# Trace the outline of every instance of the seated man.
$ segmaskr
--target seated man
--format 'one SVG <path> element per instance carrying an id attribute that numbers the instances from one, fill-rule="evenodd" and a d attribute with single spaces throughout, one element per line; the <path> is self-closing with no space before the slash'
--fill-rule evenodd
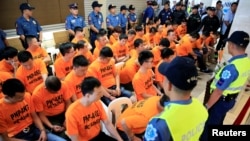
<path id="1" fill-rule="evenodd" d="M 10 73 L 14 76 L 15 76 L 16 71 L 19 65 L 18 59 L 17 58 L 18 50 L 16 48 L 12 47 L 8 46 L 10 47 L 6 47 L 1 55 L 3 58 L 4 59 L 0 61 L 0 71 L 2 71 Z"/>
<path id="2" fill-rule="evenodd" d="M 137 71 L 139 70 L 140 66 L 138 62 L 138 59 L 139 53 L 145 49 L 143 44 L 143 40 L 141 39 L 136 39 L 134 42 L 134 50 L 133 48 L 131 52 L 134 52 L 130 59 L 127 61 L 125 63 L 121 68 L 120 73 L 120 80 L 121 86 L 130 91 L 134 91 L 132 84 L 132 80 Z"/>
<path id="3" fill-rule="evenodd" d="M 88 43 L 83 40 L 79 40 L 75 46 L 75 48 L 77 51 L 76 55 L 75 56 L 82 55 L 90 62 L 88 63 L 92 63 L 94 61 L 94 57 L 90 50 L 88 48 Z"/>
<path id="4" fill-rule="evenodd" d="M 41 60 L 40 59 L 34 60 L 30 52 L 26 51 L 22 51 L 18 53 L 18 59 L 21 64 L 17 70 L 16 74 L 16 78 L 22 81 L 23 84 L 25 85 L 26 91 L 30 92 L 32 94 L 34 89 L 40 84 L 44 82 L 46 79 L 48 74 L 47 71 L 45 63 Z"/>
<path id="5" fill-rule="evenodd" d="M 75 44 L 77 44 L 77 42 L 81 40 L 85 41 L 88 49 L 91 50 L 92 48 L 92 46 L 91 45 L 85 37 L 83 32 L 83 28 L 77 26 L 77 27 L 74 28 L 74 31 L 75 35 L 72 41 L 71 42 Z"/>
<path id="6" fill-rule="evenodd" d="M 71 95 L 70 95 L 68 87 L 65 83 L 61 83 L 59 79 L 55 76 L 50 76 L 46 79 L 45 84 L 43 83 L 36 87 L 34 91 L 32 96 L 32 100 L 35 104 L 34 107 L 45 127 L 53 133 L 67 140 L 69 140 L 69 138 L 65 134 L 64 130 L 65 130 L 64 124 L 65 120 L 65 115 L 64 117 L 65 112 L 70 104 L 70 99 Z"/>
<path id="7" fill-rule="evenodd" d="M 20 80 L 13 78 L 5 81 L 2 86 L 2 90 L 4 95 L 4 98 L 0 99 L 0 136 L 2 136 L 4 140 L 5 141 L 13 140 L 14 141 L 22 141 L 26 140 L 33 141 L 35 140 L 44 141 L 50 140 L 63 141 L 61 138 L 51 133 L 47 133 L 46 137 L 46 132 L 44 127 L 40 119 L 36 113 L 34 107 L 31 97 L 29 93 L 25 93 L 25 87 Z"/>
<path id="8" fill-rule="evenodd" d="M 93 77 L 86 77 L 83 81 L 81 85 L 81 89 L 83 96 L 83 97 L 71 104 L 66 112 L 66 127 L 67 133 L 72 141 L 101 141 L 99 140 L 108 141 L 122 141 L 121 137 L 119 135 L 112 124 L 108 119 L 106 114 L 100 101 L 100 97 L 101 98 L 103 93 L 103 89 L 99 80 Z M 111 137 L 107 135 L 103 132 L 101 130 L 101 126 L 100 121 L 103 121 L 104 125 L 114 138 Z"/>
<path id="9" fill-rule="evenodd" d="M 110 36 L 109 39 L 109 43 L 112 45 L 118 41 L 119 39 L 120 34 L 122 33 L 122 28 L 120 26 L 116 26 L 116 28 L 115 26 L 113 32 Z"/>
<path id="10" fill-rule="evenodd" d="M 75 54 L 74 47 L 73 49 L 73 44 L 69 42 L 65 43 L 62 43 L 59 48 L 60 52 L 62 55 L 63 56 L 57 59 L 56 60 L 54 64 L 55 69 L 55 73 L 57 77 L 61 80 L 65 80 L 64 79 L 68 73 L 72 70 L 73 66 L 72 65 L 72 61 Z"/>
<path id="11" fill-rule="evenodd" d="M 73 70 L 66 76 L 64 81 L 68 86 L 69 89 L 72 96 L 71 100 L 74 101 L 81 98 L 82 96 L 80 86 L 82 82 L 82 81 L 85 77 L 88 67 L 89 63 L 87 59 L 83 56 L 81 55 L 77 55 L 79 56 L 75 56 L 73 60 Z"/>
<path id="12" fill-rule="evenodd" d="M 107 38 L 106 32 L 102 32 L 104 33 L 98 33 L 97 35 L 96 46 L 93 53 L 94 57 L 94 59 L 97 59 L 99 57 L 100 51 L 105 45 L 106 47 L 109 41 L 108 40 L 108 36 Z"/>
<path id="13" fill-rule="evenodd" d="M 26 41 L 28 45 L 28 48 L 26 50 L 30 52 L 32 55 L 34 60 L 39 59 L 40 59 L 46 64 L 49 77 L 51 75 L 53 75 L 52 69 L 49 65 L 49 64 L 51 60 L 50 56 L 49 55 L 45 49 L 41 47 L 35 36 L 26 36 Z"/>
<path id="14" fill-rule="evenodd" d="M 138 101 L 141 100 L 146 99 L 153 96 L 157 95 L 157 92 L 160 96 L 161 94 L 161 92 L 154 86 L 153 81 L 153 77 L 154 75 L 152 69 L 153 61 L 153 57 L 154 57 L 151 51 L 146 50 L 141 52 L 140 53 L 138 59 L 140 66 L 140 68 L 133 78 L 132 83 Z"/>
<path id="15" fill-rule="evenodd" d="M 128 35 L 128 39 L 126 45 L 128 46 L 129 50 L 129 51 L 133 49 L 134 49 L 134 44 L 133 46 L 136 33 L 135 30 L 131 29 L 132 30 L 128 30 L 127 37 Z"/>
<path id="16" fill-rule="evenodd" d="M 164 106 L 164 102 L 167 102 L 168 97 L 165 95 L 161 96 L 163 97 L 157 96 L 153 96 L 147 99 L 139 101 L 126 109 L 119 117 L 117 120 L 116 125 L 118 132 L 123 139 L 125 141 L 132 140 L 130 141 L 138 140 L 138 137 L 141 141 L 147 125 L 150 119 L 154 116 L 158 114 L 162 111 Z"/>
<path id="17" fill-rule="evenodd" d="M 8 79 L 13 78 L 13 76 L 8 72 L 0 71 L 0 77 L 1 75 L 0 80 L 0 99 L 4 97 L 3 93 L 2 92 L 2 85 L 4 82 L 5 81 Z"/>
<path id="18" fill-rule="evenodd" d="M 168 48 L 170 44 L 171 43 L 167 40 L 169 39 L 163 38 L 162 38 L 159 43 L 159 46 L 154 47 L 152 50 L 152 52 L 154 56 L 153 63 L 153 67 L 157 67 L 156 66 L 161 60 L 161 50 L 165 49 L 163 48 Z"/>
<path id="19" fill-rule="evenodd" d="M 87 76 L 93 76 L 97 78 L 101 82 L 104 89 L 104 96 L 101 98 L 103 102 L 107 105 L 109 105 L 109 103 L 117 97 L 123 96 L 128 97 L 129 97 L 133 94 L 131 92 L 124 89 L 125 88 L 120 87 L 120 80 L 119 73 L 116 71 L 115 62 L 113 58 L 113 54 L 112 50 L 108 47 L 105 47 L 101 49 L 99 57 L 91 64 L 90 65 L 87 74 Z"/>
<path id="20" fill-rule="evenodd" d="M 120 34 L 119 39 L 117 42 L 112 45 L 112 47 L 111 47 L 114 54 L 114 56 L 116 63 L 122 62 L 126 62 L 129 58 L 130 57 L 129 53 L 129 49 L 127 45 L 126 44 L 128 37 L 126 34 Z"/>

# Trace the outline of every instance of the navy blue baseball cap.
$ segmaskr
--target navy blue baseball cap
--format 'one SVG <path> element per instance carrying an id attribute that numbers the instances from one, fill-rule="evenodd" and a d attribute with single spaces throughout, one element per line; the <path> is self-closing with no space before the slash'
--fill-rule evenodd
<path id="1" fill-rule="evenodd" d="M 197 84 L 198 77 L 198 73 L 195 65 L 195 61 L 193 59 L 186 57 L 176 57 L 169 63 L 165 62 L 161 63 L 158 69 L 161 74 L 165 76 L 166 76 L 170 83 L 171 83 L 176 87 L 182 90 L 192 90 Z"/>
<path id="2" fill-rule="evenodd" d="M 243 31 L 234 31 L 229 38 L 224 41 L 228 41 L 232 42 L 237 45 L 245 48 L 248 46 L 249 42 L 249 34 Z"/>
<path id="3" fill-rule="evenodd" d="M 33 7 L 28 3 L 24 3 L 20 4 L 20 7 L 19 7 L 21 11 L 26 10 L 26 9 L 31 10 L 35 9 L 35 7 Z"/>
<path id="4" fill-rule="evenodd" d="M 78 4 L 77 3 L 73 3 L 69 5 L 70 10 L 72 8 L 78 8 Z"/>

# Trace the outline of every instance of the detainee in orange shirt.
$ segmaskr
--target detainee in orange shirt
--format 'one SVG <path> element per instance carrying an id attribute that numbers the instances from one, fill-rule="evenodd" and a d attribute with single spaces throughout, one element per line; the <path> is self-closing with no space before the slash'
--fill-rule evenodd
<path id="1" fill-rule="evenodd" d="M 167 35 L 167 39 L 168 39 L 170 43 L 169 48 L 173 50 L 175 53 L 176 49 L 176 45 L 175 42 L 176 36 L 174 30 L 170 29 L 169 31 L 168 29 Z"/>
<path id="2" fill-rule="evenodd" d="M 67 84 L 66 84 L 62 82 L 55 76 L 50 76 L 46 79 L 45 83 L 43 83 L 36 87 L 32 95 L 32 101 L 35 103 L 34 106 L 37 113 L 46 128 L 47 129 L 51 131 L 55 134 L 65 139 L 65 140 L 69 140 L 69 139 L 65 133 L 65 124 L 64 126 L 65 118 L 65 113 L 68 107 L 71 103 L 70 99 L 71 97 Z"/>
<path id="3" fill-rule="evenodd" d="M 180 39 L 187 34 L 187 22 L 185 18 L 183 20 L 182 18 L 181 24 L 177 27 L 176 32 L 177 38 Z"/>
<path id="4" fill-rule="evenodd" d="M 120 26 L 116 26 L 116 28 L 115 26 L 112 34 L 111 34 L 109 38 L 109 42 L 111 46 L 119 40 L 119 37 L 122 32 L 122 28 Z"/>
<path id="5" fill-rule="evenodd" d="M 153 79 L 154 75 L 152 69 L 153 61 L 153 57 L 154 57 L 151 51 L 146 50 L 141 52 L 140 53 L 138 59 L 139 65 L 140 63 L 140 68 L 133 78 L 132 83 L 138 101 L 141 100 L 146 99 L 153 96 L 156 96 L 157 94 L 162 95 L 161 93 L 156 87 L 153 83 Z"/>
<path id="6" fill-rule="evenodd" d="M 68 110 L 66 112 L 66 130 L 67 134 L 70 138 L 73 141 L 91 141 L 89 140 L 98 141 L 102 140 L 105 141 L 122 141 L 121 137 L 119 135 L 109 119 L 108 118 L 100 100 L 100 99 L 103 95 L 103 89 L 99 80 L 93 77 L 86 77 L 83 81 L 81 85 L 81 89 L 83 96 L 83 97 L 79 99 L 69 106 Z M 111 133 L 112 137 L 111 137 L 107 135 L 101 130 L 101 126 L 100 122 L 101 120 L 104 124 L 107 130 Z"/>
<path id="7" fill-rule="evenodd" d="M 98 33 L 97 36 L 96 42 L 96 46 L 93 53 L 94 59 L 95 60 L 99 57 L 100 51 L 103 47 L 107 46 L 110 47 L 109 41 L 107 35 L 107 33 L 105 32 L 100 32 L 102 33 Z"/>
<path id="8" fill-rule="evenodd" d="M 125 63 L 121 68 L 120 73 L 120 80 L 121 86 L 130 91 L 134 91 L 132 84 L 132 80 L 137 71 L 139 70 L 140 66 L 138 62 L 138 57 L 140 52 L 144 50 L 145 50 L 144 45 L 142 39 L 136 39 L 134 42 L 134 46 L 135 48 L 133 49 L 134 55 L 127 61 Z"/>
<path id="9" fill-rule="evenodd" d="M 162 58 L 161 57 L 161 50 L 165 49 L 163 48 L 168 48 L 170 44 L 171 43 L 167 40 L 169 39 L 164 38 L 163 37 L 160 41 L 159 45 L 152 49 L 152 52 L 154 56 L 153 63 L 153 68 L 157 66 L 156 65 L 160 62 Z"/>
<path id="10" fill-rule="evenodd" d="M 138 39 L 139 38 L 143 40 L 143 41 L 146 45 L 146 47 L 145 45 L 146 49 L 150 49 L 151 47 L 149 41 L 146 37 L 144 33 L 144 30 L 142 26 L 140 25 L 138 25 L 135 27 L 136 35 L 135 39 Z"/>
<path id="11" fill-rule="evenodd" d="M 127 35 L 122 33 L 122 34 L 119 35 L 119 40 L 115 43 L 113 44 L 111 48 L 113 52 L 115 61 L 116 61 L 116 63 L 122 62 L 126 62 L 130 57 L 129 50 L 128 46 L 126 45 L 128 38 L 128 36 Z"/>
<path id="12" fill-rule="evenodd" d="M 119 73 L 116 69 L 115 65 L 115 61 L 113 58 L 113 54 L 112 50 L 108 47 L 103 47 L 100 52 L 98 59 L 97 59 L 91 64 L 90 65 L 87 72 L 87 76 L 93 76 L 97 78 L 102 84 L 102 86 L 104 90 L 104 96 L 101 98 L 103 102 L 107 105 L 113 100 L 118 97 L 126 97 L 130 98 L 132 95 L 132 93 L 122 87 L 120 87 L 120 80 Z"/>
<path id="13" fill-rule="evenodd" d="M 149 46 L 153 48 L 156 44 L 154 41 L 154 38 L 157 32 L 157 31 L 156 27 L 152 27 L 149 29 L 149 33 L 147 33 L 143 36 L 149 41 Z"/>
<path id="14" fill-rule="evenodd" d="M 128 35 L 128 39 L 126 44 L 128 47 L 130 52 L 133 48 L 134 50 L 134 42 L 136 34 L 135 30 L 134 29 L 130 29 L 129 31 L 128 29 L 127 37 Z"/>
<path id="15" fill-rule="evenodd" d="M 158 69 L 161 63 L 165 62 L 170 63 L 175 57 L 176 56 L 173 50 L 169 48 L 163 48 L 165 49 L 161 50 L 161 56 L 162 60 L 156 65 L 155 70 L 155 81 L 159 89 L 163 91 L 163 86 L 164 76 L 160 73 L 159 73 Z"/>
<path id="16" fill-rule="evenodd" d="M 45 81 L 48 75 L 45 63 L 41 60 L 40 59 L 34 60 L 30 52 L 26 51 L 20 51 L 18 54 L 18 59 L 20 63 L 21 64 L 17 70 L 16 74 L 16 78 L 22 81 L 23 84 L 25 85 L 26 91 L 30 92 L 32 94 L 34 89 L 37 87 L 35 86 L 37 86 Z"/>
<path id="17" fill-rule="evenodd" d="M 75 44 L 77 44 L 77 42 L 81 40 L 85 41 L 88 49 L 91 50 L 92 48 L 92 46 L 91 45 L 85 37 L 83 32 L 83 28 L 78 26 L 74 28 L 74 31 L 75 35 L 72 41 L 71 42 Z"/>
<path id="18" fill-rule="evenodd" d="M 162 34 L 163 38 L 167 38 L 167 34 L 169 30 L 173 30 L 173 23 L 169 21 L 166 21 L 165 26 L 163 29 L 163 30 Z"/>
<path id="19" fill-rule="evenodd" d="M 57 59 L 56 60 L 54 64 L 55 72 L 56 76 L 61 80 L 65 80 L 64 79 L 66 76 L 72 69 L 73 68 L 72 61 L 75 54 L 75 51 L 73 47 L 73 44 L 69 42 L 65 42 L 67 43 L 62 43 L 59 48 L 60 52 L 62 55 L 62 57 Z"/>
<path id="20" fill-rule="evenodd" d="M 155 28 L 157 28 L 157 31 L 154 37 L 154 41 L 155 45 L 159 45 L 160 42 L 163 37 L 163 25 L 159 25 Z M 152 48 L 154 48 L 153 46 Z"/>
<path id="21" fill-rule="evenodd" d="M 71 94 L 72 95 L 71 100 L 72 102 L 78 100 L 76 99 L 80 99 L 82 96 L 81 90 L 80 87 L 83 79 L 85 78 L 89 63 L 87 59 L 82 55 L 77 55 L 79 56 L 75 56 L 73 60 L 73 70 L 65 77 L 64 82 L 67 84 Z"/>
<path id="22" fill-rule="evenodd" d="M 164 102 L 168 102 L 168 97 L 165 95 L 161 96 L 153 96 L 147 99 L 139 101 L 135 103 L 131 106 L 126 109 L 118 118 L 116 122 L 116 127 L 118 131 L 118 132 L 123 139 L 125 141 L 131 140 L 132 141 L 143 140 L 143 136 L 146 129 L 148 123 L 152 117 L 158 114 L 164 110 Z"/>
<path id="23" fill-rule="evenodd" d="M 5 81 L 2 86 L 2 90 L 4 94 L 4 96 L 0 101 L 0 135 L 3 139 L 4 141 L 15 140 L 22 140 L 20 141 L 29 140 L 33 140 L 46 141 L 47 139 L 46 132 L 44 127 L 40 119 L 36 113 L 29 93 L 25 93 L 25 87 L 20 80 L 13 78 Z"/>
<path id="24" fill-rule="evenodd" d="M 7 80 L 8 79 L 13 78 L 13 75 L 12 74 L 8 72 L 0 71 L 0 77 L 1 75 L 0 80 L 0 99 L 4 97 L 3 93 L 2 92 L 2 86 L 3 82 Z"/>
<path id="25" fill-rule="evenodd" d="M 9 47 L 5 47 L 5 48 L 1 55 L 1 58 L 3 58 L 0 62 L 0 71 L 8 72 L 9 73 L 13 76 L 15 76 L 16 70 L 17 70 L 19 66 L 19 62 L 17 58 L 18 50 L 16 48 L 8 46 Z"/>
<path id="26" fill-rule="evenodd" d="M 80 42 L 79 40 L 75 46 L 75 50 L 76 48 L 77 52 L 75 56 L 82 55 L 90 62 L 88 63 L 92 63 L 94 61 L 94 57 L 90 50 L 89 50 L 87 46 L 88 46 L 88 43 L 83 40 L 80 40 Z"/>
<path id="27" fill-rule="evenodd" d="M 193 59 L 197 59 L 197 55 L 193 52 L 193 48 L 195 47 L 196 40 L 199 39 L 200 35 L 198 33 L 192 32 L 194 33 L 187 34 L 180 40 L 179 44 L 176 48 L 176 52 L 177 56 L 189 56 L 195 58 Z"/>

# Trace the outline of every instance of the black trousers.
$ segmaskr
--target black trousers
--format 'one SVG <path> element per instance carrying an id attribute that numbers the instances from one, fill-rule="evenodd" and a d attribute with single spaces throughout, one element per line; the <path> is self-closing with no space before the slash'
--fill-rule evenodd
<path id="1" fill-rule="evenodd" d="M 90 140 L 91 141 L 117 141 L 117 140 L 107 135 L 103 132 L 101 131 L 97 136 Z"/>

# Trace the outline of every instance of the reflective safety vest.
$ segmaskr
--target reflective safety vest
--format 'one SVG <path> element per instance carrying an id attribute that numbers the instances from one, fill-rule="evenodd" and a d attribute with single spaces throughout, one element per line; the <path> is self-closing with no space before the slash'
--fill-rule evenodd
<path id="1" fill-rule="evenodd" d="M 235 60 L 228 64 L 233 64 L 236 68 L 238 72 L 238 78 L 230 84 L 228 88 L 227 88 L 223 91 L 223 95 L 226 96 L 232 94 L 239 93 L 243 87 L 247 79 L 250 75 L 250 59 L 248 57 L 244 57 L 244 58 L 235 59 Z M 210 87 L 211 89 L 211 91 L 215 89 L 216 89 L 216 85 L 220 78 L 221 73 L 223 69 L 225 66 L 224 67 L 220 69 L 218 73 L 216 74 L 214 79 Z"/>
<path id="2" fill-rule="evenodd" d="M 200 101 L 194 98 L 192 98 L 192 102 L 189 104 L 185 104 L 169 103 L 171 104 L 165 106 L 164 111 L 162 114 L 155 118 L 159 118 L 165 121 L 168 127 L 172 137 L 174 141 L 198 141 L 201 134 L 202 134 L 208 115 L 207 111 Z"/>

